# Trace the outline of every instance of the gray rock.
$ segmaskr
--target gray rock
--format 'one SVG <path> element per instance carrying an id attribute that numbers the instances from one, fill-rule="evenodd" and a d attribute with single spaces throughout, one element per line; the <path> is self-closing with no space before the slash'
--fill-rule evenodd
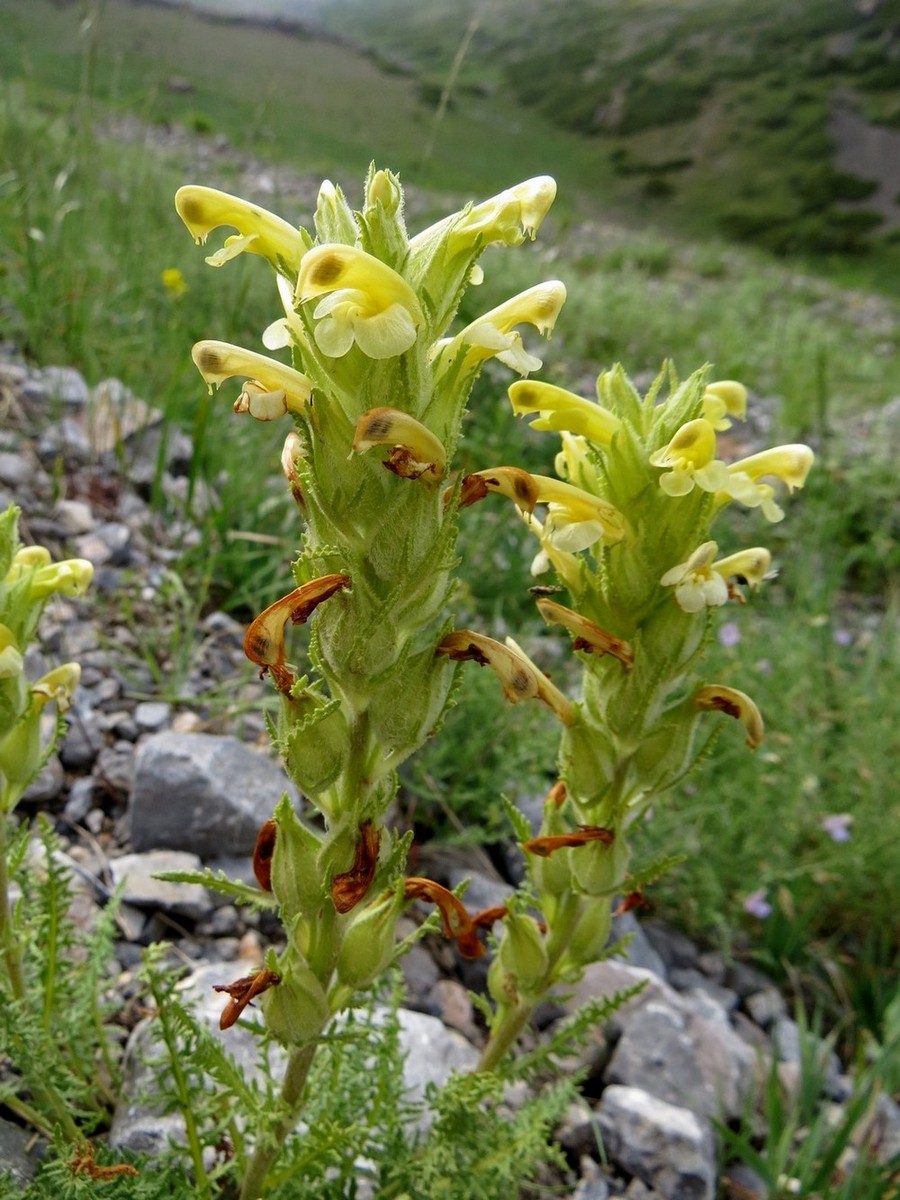
<path id="1" fill-rule="evenodd" d="M 94 769 L 95 779 L 100 782 L 106 791 L 116 799 L 123 799 L 131 792 L 135 768 L 135 759 L 133 746 L 128 742 L 122 742 L 112 746 L 107 746 L 102 748 L 97 758 Z"/>
<path id="2" fill-rule="evenodd" d="M 89 560 L 96 566 L 104 565 L 114 567 L 122 567 L 130 565 L 132 558 L 132 532 L 129 526 L 120 522 L 106 522 L 77 538 L 75 544 L 78 555 Z"/>
<path id="3" fill-rule="evenodd" d="M 74 368 L 66 366 L 46 366 L 39 373 L 39 381 L 45 395 L 74 408 L 82 407 L 87 403 L 89 396 L 89 388 L 82 374 Z"/>
<path id="4" fill-rule="evenodd" d="M 767 1029 L 777 1020 L 787 1015 L 787 1006 L 784 998 L 778 990 L 770 985 L 745 997 L 744 1002 L 746 1008 L 753 1021 L 763 1029 Z"/>
<path id="5" fill-rule="evenodd" d="M 32 464 L 24 454 L 9 452 L 0 452 L 0 483 L 12 489 L 21 489 L 31 484 L 34 468 Z"/>
<path id="6" fill-rule="evenodd" d="M 76 772 L 82 772 L 90 770 L 103 744 L 103 740 L 98 721 L 91 710 L 81 704 L 82 697 L 76 694 L 75 707 L 70 717 L 66 732 L 59 746 L 58 755 L 65 769 Z"/>
<path id="7" fill-rule="evenodd" d="M 769 1187 L 760 1176 L 744 1163 L 735 1163 L 726 1167 L 722 1175 L 722 1181 L 730 1200 L 767 1200 L 769 1193 Z"/>
<path id="8" fill-rule="evenodd" d="M 611 959 L 588 965 L 565 1005 L 567 1012 L 573 1013 L 585 1003 L 598 997 L 611 997 L 615 994 L 642 984 L 643 990 L 616 1010 L 610 1021 L 610 1030 L 614 1036 L 618 1036 L 631 1016 L 645 1004 L 653 1000 L 660 1000 L 678 1006 L 678 994 L 654 973 Z"/>
<path id="9" fill-rule="evenodd" d="M 158 732 L 167 725 L 171 717 L 171 705 L 161 701 L 146 701 L 136 704 L 133 714 L 133 718 L 140 732 Z"/>
<path id="10" fill-rule="evenodd" d="M 52 754 L 38 775 L 27 788 L 22 798 L 25 803 L 32 803 L 51 804 L 60 797 L 65 783 L 65 776 L 63 767 L 57 754 Z"/>
<path id="11" fill-rule="evenodd" d="M 88 533 L 94 527 L 94 517 L 90 505 L 83 501 L 72 499 L 60 499 L 56 506 L 55 515 L 60 533 L 70 538 Z"/>
<path id="12" fill-rule="evenodd" d="M 658 1097 L 672 1104 L 683 1106 L 705 1117 L 737 1117 L 741 1113 L 753 1079 L 754 1054 L 724 1019 L 714 1020 L 698 1015 L 682 1002 L 673 1003 L 656 1000 L 647 1002 L 625 1018 L 623 1031 L 607 1070 L 606 1077 L 609 1082 L 631 1086 L 641 1085 Z"/>
<path id="13" fill-rule="evenodd" d="M 650 971 L 663 980 L 667 978 L 666 965 L 662 957 L 654 947 L 638 920 L 634 912 L 629 911 L 613 918 L 610 939 L 611 944 L 626 937 L 630 939 L 624 951 L 615 955 L 616 959 L 634 967 Z"/>
<path id="14" fill-rule="evenodd" d="M 181 734 L 165 731 L 147 738 L 138 748 L 129 812 L 131 842 L 135 850 L 169 847 L 191 851 L 204 859 L 227 855 L 250 855 L 260 827 L 270 816 L 283 791 L 296 798 L 296 791 L 281 766 L 231 737 L 202 734 Z"/>
<path id="15" fill-rule="evenodd" d="M 34 1140 L 30 1132 L 17 1125 L 0 1117 L 0 1188 L 5 1185 L 23 1186 L 29 1183 L 35 1175 L 41 1147 L 34 1145 Z M 4 1190 L 3 1195 L 9 1194 Z"/>
<path id="16" fill-rule="evenodd" d="M 643 931 L 665 964 L 667 969 L 697 967 L 699 955 L 697 947 L 683 932 L 663 922 L 655 920 L 649 920 L 642 923 Z"/>
<path id="17" fill-rule="evenodd" d="M 169 882 L 155 877 L 160 873 L 165 872 L 200 870 L 202 865 L 197 855 L 174 850 L 159 850 L 121 856 L 110 861 L 110 871 L 115 887 L 124 882 L 123 900 L 134 907 L 146 909 L 162 909 L 196 920 L 210 912 L 212 905 L 206 889 L 198 884 Z"/>
<path id="18" fill-rule="evenodd" d="M 690 1111 L 662 1101 L 639 1088 L 610 1086 L 604 1092 L 597 1111 L 605 1149 L 611 1158 L 629 1173 L 635 1175 L 668 1200 L 713 1200 L 716 1180 L 715 1141 L 710 1123 Z"/>

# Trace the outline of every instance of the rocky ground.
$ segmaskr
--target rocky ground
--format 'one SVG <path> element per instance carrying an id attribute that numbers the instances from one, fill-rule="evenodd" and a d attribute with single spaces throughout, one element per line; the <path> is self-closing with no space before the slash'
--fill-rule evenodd
<path id="1" fill-rule="evenodd" d="M 30 670 L 76 658 L 84 671 L 66 736 L 20 806 L 21 819 L 50 814 L 84 898 L 84 922 L 124 883 L 117 954 L 123 1003 L 135 994 L 134 970 L 147 943 L 170 939 L 203 1011 L 215 1027 L 222 1002 L 210 986 L 244 974 L 278 931 L 201 887 L 160 882 L 157 873 L 207 865 L 250 878 L 249 856 L 259 827 L 289 782 L 267 749 L 262 716 L 268 692 L 255 678 L 241 651 L 243 628 L 225 612 L 212 612 L 195 628 L 170 629 L 170 646 L 187 647 L 179 703 L 165 701 L 146 652 L 148 623 L 184 546 L 199 535 L 188 521 L 171 515 L 185 495 L 191 444 L 181 435 L 168 438 L 163 488 L 172 509 L 165 521 L 147 503 L 160 449 L 160 418 L 114 379 L 90 388 L 78 372 L 65 368 L 29 369 L 8 346 L 0 350 L 0 509 L 13 501 L 23 508 L 22 539 L 46 544 L 54 556 L 79 555 L 95 563 L 95 585 L 85 601 L 56 600 L 44 616 L 42 649 L 31 656 Z M 618 1013 L 612 1026 L 598 1031 L 579 1061 L 588 1071 L 583 1100 L 571 1110 L 557 1133 L 577 1180 L 571 1199 L 712 1200 L 719 1187 L 736 1200 L 765 1196 L 763 1183 L 743 1167 L 718 1167 L 713 1118 L 737 1119 L 773 1058 L 786 1088 L 799 1078 L 800 1035 L 781 995 L 764 975 L 697 947 L 675 930 L 627 915 L 617 930 L 635 935 L 626 954 L 589 969 L 573 1000 L 544 1014 L 546 1026 L 583 1000 L 645 980 L 645 990 Z M 467 967 L 438 939 L 416 945 L 403 962 L 409 995 L 402 1017 L 411 1090 L 474 1063 L 481 1033 L 467 990 L 483 983 L 483 966 Z M 471 876 L 469 898 L 476 909 L 503 901 L 509 887 L 485 858 L 436 855 L 428 870 L 450 886 Z M 136 1102 L 134 1090 L 124 1096 L 110 1136 L 119 1146 L 144 1149 L 163 1144 L 173 1125 Z M 0 1120 L 0 1163 L 24 1181 L 35 1168 L 23 1129 Z M 874 1143 L 883 1154 L 900 1150 L 900 1108 L 884 1096 L 871 1115 Z M 825 1103 L 840 1111 L 852 1093 L 851 1081 L 823 1044 L 827 1070 Z M 245 1035 L 237 1029 L 228 1032 L 233 1050 Z M 607 1158 L 602 1166 L 596 1130 L 600 1129 Z M 129 1073 L 129 1089 L 140 1085 L 138 1067 Z M 115 598 L 130 597 L 128 613 Z"/>

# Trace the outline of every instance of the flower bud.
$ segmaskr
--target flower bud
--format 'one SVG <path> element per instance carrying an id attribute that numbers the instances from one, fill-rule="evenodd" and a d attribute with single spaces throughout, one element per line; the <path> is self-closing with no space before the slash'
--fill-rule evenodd
<path id="1" fill-rule="evenodd" d="M 575 923 L 566 947 L 566 954 L 573 966 L 580 968 L 598 960 L 601 956 L 609 940 L 612 916 L 610 904 L 604 897 L 597 900 L 589 899 L 582 901 L 582 910 Z"/>
<path id="2" fill-rule="evenodd" d="M 326 994 L 320 982 L 306 962 L 290 949 L 277 967 L 281 982 L 264 993 L 260 1001 L 269 1033 L 284 1045 L 301 1045 L 309 1042 L 320 1035 L 330 1015 Z"/>
<path id="3" fill-rule="evenodd" d="M 344 934 L 337 961 L 337 974 L 340 982 L 354 991 L 367 987 L 379 977 L 391 962 L 395 950 L 397 921 L 404 905 L 403 889 L 387 893 L 354 915 Z"/>
<path id="4" fill-rule="evenodd" d="M 348 751 L 350 737 L 346 720 L 337 700 L 329 700 L 311 688 L 304 688 L 297 694 L 283 696 L 278 739 L 289 775 L 303 793 L 309 796 L 316 796 L 327 789 L 342 770 Z"/>
<path id="5" fill-rule="evenodd" d="M 532 994 L 541 987 L 548 969 L 548 959 L 544 936 L 539 929 L 534 918 L 520 913 L 510 912 L 504 920 L 504 930 L 497 957 L 505 973 L 513 978 L 519 994 Z"/>
<path id="6" fill-rule="evenodd" d="M 274 817 L 277 827 L 270 876 L 271 889 L 280 906 L 283 920 L 287 923 L 293 916 L 315 914 L 326 897 L 317 861 L 322 845 L 320 838 L 299 819 L 288 797 L 284 795 L 275 810 Z"/>
<path id="7" fill-rule="evenodd" d="M 631 851 L 623 832 L 619 829 L 609 846 L 597 840 L 569 852 L 573 876 L 580 890 L 590 896 L 610 895 L 621 889 L 631 855 Z"/>

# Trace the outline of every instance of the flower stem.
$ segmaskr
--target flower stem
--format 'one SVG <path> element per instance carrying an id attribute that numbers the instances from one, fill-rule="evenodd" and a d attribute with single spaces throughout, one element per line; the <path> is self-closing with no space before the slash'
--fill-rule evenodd
<path id="1" fill-rule="evenodd" d="M 287 1138 L 295 1128 L 304 1104 L 304 1088 L 318 1045 L 317 1040 L 291 1050 L 280 1097 L 283 1114 L 264 1138 L 259 1139 L 246 1171 L 240 1193 L 240 1200 L 258 1200 L 268 1171 L 280 1152 Z"/>

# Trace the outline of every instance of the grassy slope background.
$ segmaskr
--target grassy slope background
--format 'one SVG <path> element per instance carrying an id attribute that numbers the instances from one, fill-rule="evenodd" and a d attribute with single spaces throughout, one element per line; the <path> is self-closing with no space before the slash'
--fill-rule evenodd
<path id="1" fill-rule="evenodd" d="M 896 583 L 899 559 L 894 466 L 863 442 L 859 415 L 880 410 L 893 395 L 900 372 L 897 300 L 834 282 L 879 278 L 892 246 L 786 262 L 722 238 L 718 202 L 734 193 L 720 181 L 691 206 L 682 192 L 700 163 L 659 172 L 673 191 L 646 186 L 655 175 L 618 168 L 639 158 L 639 138 L 672 139 L 703 116 L 600 137 L 559 128 L 560 112 L 523 109 L 506 79 L 542 77 L 521 55 L 548 52 L 581 4 L 552 7 L 566 17 L 558 29 L 528 25 L 544 11 L 536 4 L 486 6 L 509 36 L 492 42 L 488 23 L 474 39 L 445 119 L 434 129 L 435 101 L 473 10 L 419 0 L 405 24 L 374 2 L 347 27 L 368 38 L 365 14 L 395 33 L 421 30 L 417 53 L 374 35 L 365 54 L 345 40 L 211 21 L 184 11 L 112 0 L 103 5 L 0 1 L 1 39 L 0 312 L 4 332 L 37 361 L 76 364 L 92 382 L 116 374 L 194 433 L 197 481 L 216 479 L 221 502 L 205 515 L 201 555 L 181 564 L 193 610 L 158 614 L 162 627 L 227 599 L 242 617 L 277 595 L 296 537 L 291 509 L 276 485 L 280 432 L 228 419 L 226 399 L 207 398 L 188 359 L 190 342 L 209 335 L 254 345 L 273 314 L 270 281 L 251 263 L 230 263 L 225 276 L 210 273 L 173 215 L 171 194 L 185 176 L 241 191 L 307 225 L 310 207 L 261 188 L 271 162 L 333 177 L 356 203 L 361 178 L 372 156 L 420 187 L 413 228 L 455 202 L 486 195 L 530 173 L 550 171 L 561 181 L 561 201 L 535 247 L 485 258 L 487 281 L 470 303 L 482 309 L 550 274 L 566 279 L 570 301 L 545 357 L 545 376 L 589 393 L 593 376 L 617 358 L 644 380 L 672 355 L 684 373 L 706 360 L 750 385 L 766 418 L 761 441 L 812 439 L 821 453 L 817 472 L 782 526 L 762 528 L 751 513 L 721 531 L 722 544 L 770 544 L 785 570 L 741 619 L 741 645 L 713 647 L 716 677 L 751 690 L 767 713 L 770 740 L 754 762 L 736 738 L 656 814 L 646 830 L 647 850 L 691 848 L 692 857 L 653 895 L 662 912 L 739 947 L 749 945 L 774 968 L 808 976 L 829 1008 L 876 1030 L 894 985 L 897 815 L 891 765 L 900 755 L 893 712 L 900 679 Z M 525 705 L 511 712 L 511 747 L 501 757 L 480 732 L 491 728 L 495 695 L 479 677 L 410 784 L 423 807 L 452 795 L 463 824 L 500 828 L 499 791 L 526 794 L 544 786 L 553 741 Z M 530 548 L 506 514 L 487 509 L 466 524 L 467 583 L 461 599 L 481 627 L 527 629 Z M 471 465 L 514 460 L 547 470 L 553 448 L 509 417 L 503 377 L 489 373 L 472 401 Z M 630 80 L 663 8 L 648 2 L 603 10 L 647 14 L 647 24 L 618 30 L 619 77 Z M 760 887 L 774 904 L 773 917 L 760 926 L 742 913 L 742 898 Z M 838 846 L 822 830 L 824 816 L 852 811 L 853 839 Z M 141 121 L 132 140 L 97 138 L 94 129 L 135 113 Z M 178 301 L 161 288 L 161 270 L 181 268 L 190 290 Z M 797 163 L 787 144 L 768 143 L 769 170 L 784 173 Z M 282 540 L 276 549 L 229 538 L 235 528 Z M 244 469 L 247 460 L 271 465 L 271 490 Z M 734 10 L 723 2 L 683 6 L 696 17 Z M 329 19 L 349 18 L 349 0 L 332 0 Z M 193 133 L 171 153 L 164 148 L 171 130 Z M 502 65 L 513 34 L 521 66 Z M 767 43 L 766 70 L 775 70 L 774 43 Z"/>

